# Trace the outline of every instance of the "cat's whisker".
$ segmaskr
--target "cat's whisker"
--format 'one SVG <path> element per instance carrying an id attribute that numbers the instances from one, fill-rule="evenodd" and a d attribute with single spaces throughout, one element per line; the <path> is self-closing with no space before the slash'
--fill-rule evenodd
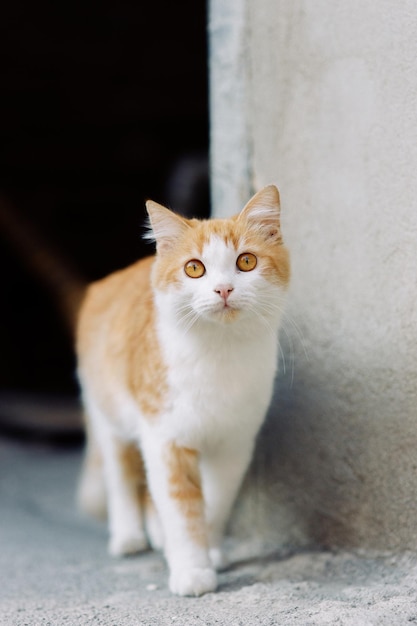
<path id="1" fill-rule="evenodd" d="M 270 332 L 272 336 L 275 336 L 276 332 L 271 326 L 270 319 L 275 317 L 278 312 L 284 316 L 285 314 L 281 303 L 268 301 L 258 298 L 256 305 L 249 301 L 246 305 L 250 311 L 257 315 L 258 319 Z M 294 358 L 294 345 L 293 338 L 284 325 L 280 328 L 285 336 L 289 350 L 289 355 L 288 355 L 291 365 L 291 377 L 290 386 L 293 385 L 295 369 Z M 278 348 L 282 364 L 282 369 L 284 376 L 287 372 L 287 363 L 286 352 L 280 340 L 278 340 Z"/>
<path id="2" fill-rule="evenodd" d="M 264 301 L 260 298 L 259 302 L 261 306 L 272 314 L 276 314 L 277 311 L 282 317 L 283 324 L 282 322 L 281 330 L 284 334 L 288 343 L 292 365 L 292 379 L 294 376 L 294 357 L 295 353 L 294 342 L 294 336 L 298 339 L 306 360 L 309 360 L 308 350 L 301 329 L 285 308 L 284 303 L 278 302 Z M 287 326 L 289 326 L 292 332 L 289 332 Z"/>
<path id="3" fill-rule="evenodd" d="M 276 329 L 271 325 L 269 312 L 266 307 L 261 307 L 258 301 L 255 305 L 255 303 L 249 302 L 247 305 L 247 309 L 252 313 L 257 316 L 257 317 L 267 329 L 270 333 L 274 338 L 276 335 Z M 268 315 L 263 315 L 264 312 L 268 313 Z"/>
<path id="4" fill-rule="evenodd" d="M 288 345 L 289 357 L 291 365 L 291 374 L 290 387 L 292 387 L 294 380 L 295 369 L 294 356 L 294 349 L 293 340 L 291 334 L 286 330 L 284 326 L 281 326 L 281 330 L 284 334 Z M 283 358 L 284 364 L 284 374 L 286 373 L 285 362 L 285 358 Z M 282 354 L 286 354 L 285 353 L 281 343 Z"/>
<path id="5" fill-rule="evenodd" d="M 191 310 L 188 310 L 180 315 L 177 319 L 177 326 L 184 328 L 184 327 L 188 328 L 190 324 L 194 323 L 195 316 L 195 312 Z"/>
<path id="6" fill-rule="evenodd" d="M 285 355 L 280 341 L 278 339 L 278 345 L 279 353 L 280 353 L 283 365 L 283 374 L 285 377 L 286 373 L 286 364 Z"/>
<path id="7" fill-rule="evenodd" d="M 197 313 L 188 305 L 179 308 L 178 311 L 177 326 L 181 326 L 186 335 L 197 321 L 199 317 L 198 313 Z"/>
<path id="8" fill-rule="evenodd" d="M 289 314 L 286 310 L 282 310 L 283 320 L 283 324 L 282 329 L 286 332 L 285 328 L 285 324 L 288 322 L 294 332 L 293 334 L 296 336 L 299 341 L 303 351 L 305 357 L 308 362 L 310 359 L 307 346 L 305 342 L 303 334 L 300 328 L 293 318 Z M 293 336 L 290 332 L 287 336 Z"/>
<path id="9" fill-rule="evenodd" d="M 281 326 L 280 330 L 285 336 L 288 347 L 289 356 L 291 363 L 291 380 L 290 385 L 293 386 L 295 371 L 295 357 L 294 338 L 294 332 L 289 332 L 284 322 L 288 321 L 293 331 L 295 331 L 295 335 L 300 342 L 304 353 L 308 360 L 308 356 L 305 344 L 301 332 L 296 324 L 289 316 L 286 311 L 282 306 L 277 304 L 276 309 L 282 316 L 283 323 Z M 282 355 L 286 352 L 282 349 Z"/>

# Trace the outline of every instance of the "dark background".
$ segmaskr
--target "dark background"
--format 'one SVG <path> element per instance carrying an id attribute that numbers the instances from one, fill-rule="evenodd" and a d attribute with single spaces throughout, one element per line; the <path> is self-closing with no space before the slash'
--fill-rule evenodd
<path id="1" fill-rule="evenodd" d="M 60 252 L 87 282 L 124 266 L 151 251 L 141 238 L 145 199 L 150 198 L 189 213 L 209 214 L 207 171 L 208 127 L 206 4 L 203 0 L 152 2 L 103 0 L 95 3 L 15 0 L 0 5 L 0 191 L 5 205 L 21 220 L 17 223 L 33 225 L 46 243 Z M 0 390 L 76 394 L 72 341 L 45 281 L 15 247 L 6 232 L 0 228 Z"/>

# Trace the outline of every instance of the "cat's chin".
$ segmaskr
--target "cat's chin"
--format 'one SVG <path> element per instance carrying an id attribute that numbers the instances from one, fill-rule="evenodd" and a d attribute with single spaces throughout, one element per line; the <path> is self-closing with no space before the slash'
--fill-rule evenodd
<path id="1" fill-rule="evenodd" d="M 228 307 L 222 307 L 221 309 L 217 308 L 211 312 L 210 316 L 210 320 L 221 323 L 231 323 L 237 320 L 240 314 L 240 310 L 236 308 Z"/>

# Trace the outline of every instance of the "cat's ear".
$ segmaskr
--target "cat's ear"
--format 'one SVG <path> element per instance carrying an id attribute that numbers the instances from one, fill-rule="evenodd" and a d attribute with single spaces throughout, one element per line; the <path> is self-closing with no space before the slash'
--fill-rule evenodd
<path id="1" fill-rule="evenodd" d="M 156 241 L 158 252 L 164 252 L 172 248 L 185 231 L 190 227 L 186 220 L 163 206 L 149 199 L 146 203 L 146 207 L 149 217 L 150 225 L 150 229 L 145 238 Z"/>
<path id="2" fill-rule="evenodd" d="M 278 189 L 275 185 L 268 185 L 254 195 L 245 206 L 239 215 L 238 220 L 243 219 L 252 227 L 260 232 L 265 239 L 275 241 L 278 243 L 282 241 L 280 222 L 280 197 Z"/>

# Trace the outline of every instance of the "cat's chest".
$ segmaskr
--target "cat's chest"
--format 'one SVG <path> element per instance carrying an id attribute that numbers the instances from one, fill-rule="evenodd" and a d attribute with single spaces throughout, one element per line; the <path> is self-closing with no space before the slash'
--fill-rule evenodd
<path id="1" fill-rule="evenodd" d="M 226 436 L 237 427 L 256 425 L 263 416 L 270 399 L 276 366 L 276 346 L 273 338 L 266 342 L 263 337 L 249 341 L 246 337 L 227 337 L 223 335 L 209 334 L 203 337 L 185 338 L 172 334 L 164 337 L 164 353 L 167 364 L 169 389 L 166 408 L 167 408 L 166 427 L 181 440 L 191 445 L 194 437 L 207 440 L 216 437 Z"/>
<path id="2" fill-rule="evenodd" d="M 256 379 L 259 371 L 264 369 L 266 362 L 273 360 L 276 350 L 274 338 L 270 337 L 269 341 L 261 334 L 256 337 L 249 338 L 238 334 L 230 335 L 218 332 L 215 328 L 208 332 L 186 337 L 180 333 L 168 332 L 162 333 L 162 350 L 168 367 L 169 379 L 173 385 L 181 385 L 185 390 L 204 387 L 204 384 L 225 382 L 230 384 L 247 382 Z"/>

